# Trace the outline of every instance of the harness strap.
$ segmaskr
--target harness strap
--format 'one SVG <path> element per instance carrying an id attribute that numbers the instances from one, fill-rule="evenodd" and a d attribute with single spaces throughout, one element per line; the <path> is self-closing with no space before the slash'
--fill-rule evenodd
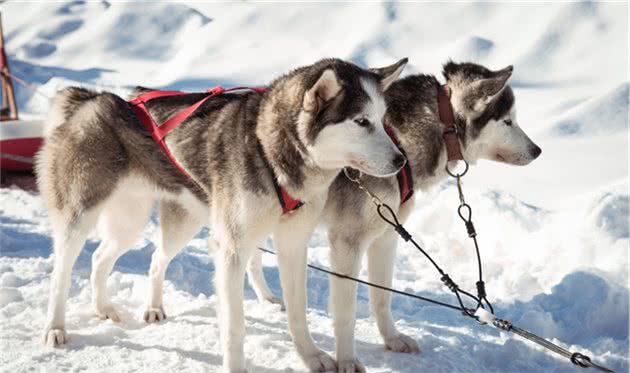
<path id="1" fill-rule="evenodd" d="M 287 214 L 293 211 L 298 209 L 304 205 L 305 203 L 290 196 L 284 187 L 278 185 L 277 181 L 274 176 L 274 184 L 277 191 L 279 188 L 282 198 L 279 198 L 283 210 L 283 214 Z"/>
<path id="2" fill-rule="evenodd" d="M 289 195 L 285 188 L 280 185 L 271 166 L 268 161 L 261 144 L 258 140 L 257 145 L 257 149 L 259 153 L 262 158 L 265 165 L 269 172 L 272 176 L 272 183 L 283 212 L 283 214 L 287 214 L 299 208 L 304 204 L 302 201 L 295 199 Z"/>
<path id="3" fill-rule="evenodd" d="M 137 97 L 129 101 L 133 105 L 141 103 L 145 103 L 152 100 L 156 98 L 164 97 L 168 97 L 187 94 L 185 92 L 179 91 L 168 91 L 155 90 L 149 91 L 144 93 Z"/>
<path id="4" fill-rule="evenodd" d="M 400 205 L 402 206 L 406 202 L 412 197 L 414 192 L 413 185 L 413 181 L 412 172 L 409 160 L 407 158 L 407 161 L 401 170 L 397 174 L 397 178 L 399 187 L 400 195 Z M 385 125 L 385 130 L 388 135 L 392 141 L 401 152 L 406 158 L 406 154 L 395 135 L 391 126 Z"/>
<path id="5" fill-rule="evenodd" d="M 447 152 L 447 157 L 448 161 L 464 160 L 461 149 L 458 137 L 458 131 L 455 122 L 453 110 L 450 100 L 451 93 L 449 88 L 446 84 L 438 88 L 438 99 L 439 117 L 440 121 L 443 125 L 443 139 L 444 139 Z"/>
<path id="6" fill-rule="evenodd" d="M 166 145 L 162 137 L 160 137 L 158 125 L 154 121 L 152 117 L 149 114 L 144 103 L 142 102 L 131 106 L 132 108 L 142 124 L 145 128 L 151 135 L 154 141 L 156 142 L 172 164 L 183 174 L 189 179 L 193 180 L 191 176 L 180 164 L 175 158 L 172 154 L 169 149 Z"/>
<path id="7" fill-rule="evenodd" d="M 237 87 L 226 89 L 220 86 L 217 86 L 206 91 L 207 96 L 192 105 L 179 111 L 164 122 L 158 125 L 154 120 L 146 107 L 146 103 L 154 99 L 166 97 L 178 96 L 188 94 L 180 91 L 149 91 L 129 101 L 133 110 L 146 130 L 150 133 L 153 139 L 160 147 L 171 163 L 183 174 L 189 179 L 195 181 L 192 177 L 176 159 L 170 151 L 165 142 L 165 137 L 169 133 L 190 116 L 204 103 L 209 99 L 220 94 L 241 90 L 251 90 L 261 93 L 267 88 L 263 87 Z M 297 209 L 303 205 L 303 202 L 292 198 L 284 188 L 280 186 L 274 173 L 267 161 L 262 150 L 260 143 L 258 143 L 259 151 L 272 175 L 274 186 L 283 214 L 286 214 Z"/>
<path id="8" fill-rule="evenodd" d="M 201 100 L 197 102 L 191 106 L 178 112 L 172 116 L 167 120 L 157 127 L 157 133 L 160 140 L 164 139 L 166 135 L 174 129 L 186 119 L 190 116 L 204 103 L 210 98 L 216 96 L 214 93 L 207 96 Z"/>

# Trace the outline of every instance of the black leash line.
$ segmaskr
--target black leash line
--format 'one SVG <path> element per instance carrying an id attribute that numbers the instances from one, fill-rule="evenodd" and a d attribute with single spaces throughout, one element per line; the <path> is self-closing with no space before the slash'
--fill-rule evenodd
<path id="1" fill-rule="evenodd" d="M 414 240 L 412 236 L 402 225 L 399 221 L 395 213 L 391 207 L 381 201 L 377 206 L 377 211 L 380 217 L 387 223 L 391 225 L 398 234 L 405 242 L 409 242 L 431 262 L 440 275 L 440 279 L 451 292 L 455 295 L 460 306 L 460 309 L 465 315 L 476 319 L 474 314 L 476 310 L 465 307 L 461 294 L 462 294 L 476 301 L 477 303 L 477 307 L 482 306 L 481 299 L 460 288 L 451 278 L 418 243 Z M 385 217 L 385 213 L 389 214 L 390 218 Z"/>
<path id="2" fill-rule="evenodd" d="M 312 269 L 337 277 L 353 281 L 368 286 L 391 292 L 397 294 L 413 298 L 445 307 L 462 312 L 462 309 L 458 306 L 436 300 L 411 293 L 406 292 L 396 289 L 377 284 L 357 278 L 339 273 L 335 272 L 331 270 L 308 263 L 307 266 Z M 273 251 L 259 247 L 258 249 L 266 253 L 273 255 L 278 255 Z"/>
<path id="3" fill-rule="evenodd" d="M 412 236 L 402 225 L 399 221 L 396 214 L 390 206 L 385 203 L 377 196 L 370 191 L 360 180 L 361 174 L 355 177 L 351 175 L 351 171 L 345 168 L 344 173 L 347 178 L 354 183 L 371 198 L 372 203 L 376 206 L 378 214 L 383 221 L 390 225 L 405 242 L 409 242 L 428 259 L 440 275 L 440 279 L 444 284 L 455 296 L 459 304 L 459 308 L 465 315 L 476 319 L 475 313 L 475 309 L 471 309 L 465 306 L 461 295 L 463 295 L 477 302 L 477 309 L 483 306 L 482 300 L 485 295 L 485 291 L 475 296 L 459 287 L 452 279 L 420 245 L 414 240 Z M 479 259 L 479 266 L 481 269 L 481 263 Z M 483 285 L 483 281 L 480 278 L 480 281 Z"/>

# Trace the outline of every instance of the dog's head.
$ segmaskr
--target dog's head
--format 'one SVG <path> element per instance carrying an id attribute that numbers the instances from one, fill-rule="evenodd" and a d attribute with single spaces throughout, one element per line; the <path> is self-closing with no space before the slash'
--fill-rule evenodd
<path id="1" fill-rule="evenodd" d="M 451 92 L 451 101 L 455 115 L 460 123 L 460 130 L 465 131 L 463 140 L 467 159 L 474 161 L 481 158 L 516 165 L 527 165 L 541 154 L 541 150 L 527 135 L 519 125 L 516 117 L 515 98 L 513 91 L 508 83 L 514 68 L 510 66 L 497 71 L 492 71 L 482 66 L 472 63 L 459 63 L 449 62 L 444 66 L 443 73 Z"/>
<path id="2" fill-rule="evenodd" d="M 327 59 L 307 68 L 303 76 L 303 90 L 302 107 L 298 117 L 298 135 L 305 148 L 309 158 L 319 167 L 326 169 L 337 169 L 350 166 L 373 176 L 388 176 L 397 172 L 404 164 L 406 160 L 387 135 L 384 128 L 384 118 L 386 107 L 383 93 L 399 76 L 408 60 L 403 59 L 392 65 L 382 68 L 367 70 L 350 63 L 335 59 Z"/>

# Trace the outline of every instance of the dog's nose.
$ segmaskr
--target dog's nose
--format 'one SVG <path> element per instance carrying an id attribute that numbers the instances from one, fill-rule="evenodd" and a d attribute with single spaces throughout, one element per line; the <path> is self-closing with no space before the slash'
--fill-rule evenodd
<path id="1" fill-rule="evenodd" d="M 536 158 L 542 153 L 542 149 L 539 146 L 535 145 L 534 146 L 530 148 L 530 155 L 533 157 L 531 158 Z"/>
<path id="2" fill-rule="evenodd" d="M 395 156 L 393 160 L 393 165 L 394 165 L 396 169 L 398 169 L 402 168 L 405 164 L 407 160 L 402 154 L 399 154 Z"/>

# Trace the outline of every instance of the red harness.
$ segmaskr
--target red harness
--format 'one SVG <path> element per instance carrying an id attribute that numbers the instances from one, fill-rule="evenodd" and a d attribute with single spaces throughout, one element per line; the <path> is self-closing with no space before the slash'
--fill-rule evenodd
<path id="1" fill-rule="evenodd" d="M 147 92 L 130 101 L 129 102 L 144 127 L 151 135 L 154 140 L 160 147 L 164 153 L 175 167 L 190 179 L 193 180 L 191 176 L 174 157 L 168 148 L 165 142 L 165 137 L 169 133 L 196 111 L 202 104 L 210 98 L 225 93 L 240 90 L 252 90 L 256 92 L 262 92 L 267 88 L 263 87 L 238 87 L 227 89 L 217 86 L 205 92 L 208 94 L 202 99 L 194 104 L 178 112 L 161 124 L 157 124 L 150 115 L 145 104 L 150 101 L 157 98 L 183 95 L 188 93 L 177 91 L 162 91 L 156 90 Z M 285 189 L 279 185 L 276 177 L 265 158 L 266 164 L 273 176 L 273 184 L 284 215 L 297 209 L 303 205 L 302 202 L 291 197 Z M 265 157 L 260 146 L 261 157 Z"/>
<path id="2" fill-rule="evenodd" d="M 409 160 L 407 158 L 407 161 L 401 170 L 397 174 L 397 178 L 399 187 L 400 195 L 400 205 L 402 205 L 411 198 L 414 192 L 413 185 L 413 181 L 412 172 Z M 386 125 L 385 130 L 388 135 L 392 141 L 406 158 L 406 154 L 404 150 L 400 145 L 393 131 L 392 127 Z"/>

